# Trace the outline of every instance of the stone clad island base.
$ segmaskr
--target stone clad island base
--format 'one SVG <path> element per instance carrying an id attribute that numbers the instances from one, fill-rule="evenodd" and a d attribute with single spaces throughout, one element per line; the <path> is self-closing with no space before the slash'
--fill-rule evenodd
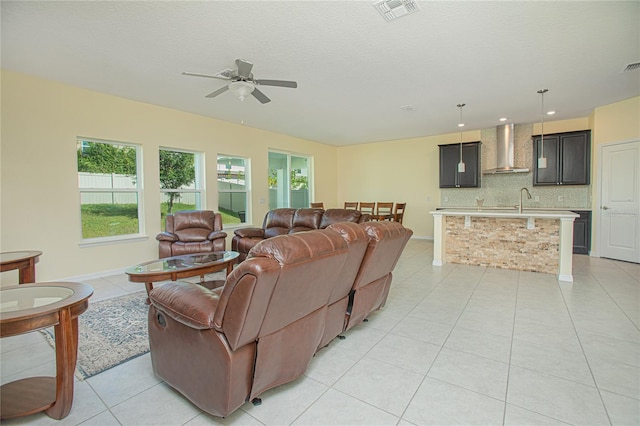
<path id="1" fill-rule="evenodd" d="M 489 210 L 447 209 L 430 212 L 434 217 L 434 256 L 433 265 L 442 266 L 445 262 L 528 271 L 557 274 L 560 281 L 572 282 L 573 222 L 577 214 L 567 211 L 526 210 L 521 213 L 514 210 Z"/>

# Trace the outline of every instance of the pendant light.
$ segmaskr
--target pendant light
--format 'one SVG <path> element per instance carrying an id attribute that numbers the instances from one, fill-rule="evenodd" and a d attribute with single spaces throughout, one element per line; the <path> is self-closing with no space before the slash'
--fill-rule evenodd
<path id="1" fill-rule="evenodd" d="M 547 168 L 547 159 L 544 155 L 544 95 L 549 89 L 541 89 L 536 92 L 541 95 L 541 137 L 540 152 L 540 156 L 537 160 L 538 169 Z"/>
<path id="2" fill-rule="evenodd" d="M 459 173 L 464 173 L 466 169 L 465 163 L 463 162 L 462 149 L 462 127 L 464 127 L 464 124 L 462 120 L 462 109 L 466 104 L 464 103 L 460 103 L 462 104 L 457 104 L 458 109 L 459 107 L 460 113 L 460 118 L 458 126 L 460 127 L 460 160 L 457 166 L 457 169 Z"/>

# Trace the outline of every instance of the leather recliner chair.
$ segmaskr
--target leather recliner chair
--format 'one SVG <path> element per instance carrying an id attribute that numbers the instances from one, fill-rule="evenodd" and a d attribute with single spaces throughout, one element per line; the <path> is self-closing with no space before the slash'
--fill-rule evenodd
<path id="1" fill-rule="evenodd" d="M 339 278 L 329 298 L 324 333 L 318 348 L 326 346 L 330 341 L 342 333 L 346 327 L 346 314 L 348 310 L 353 284 L 358 273 L 364 256 L 369 244 L 369 238 L 363 226 L 356 223 L 343 222 L 330 225 L 327 229 L 334 231 L 341 235 L 347 244 L 349 249 L 349 253 L 341 271 L 340 270 Z"/>
<path id="2" fill-rule="evenodd" d="M 392 273 L 408 241 L 414 232 L 396 222 L 367 222 L 362 225 L 369 238 L 368 246 L 357 275 L 353 283 L 352 294 L 347 313 L 345 331 L 362 322 L 372 312 L 384 306 L 388 295 L 392 279 Z"/>
<path id="3" fill-rule="evenodd" d="M 166 216 L 165 232 L 159 234 L 155 237 L 159 242 L 159 258 L 181 255 L 225 250 L 227 234 L 223 231 L 222 218 L 220 214 L 212 211 L 203 210 L 201 211 L 181 211 Z"/>
<path id="4" fill-rule="evenodd" d="M 392 279 L 392 271 L 413 232 L 397 223 L 391 222 L 366 222 L 361 224 L 341 223 L 330 225 L 327 229 L 337 232 L 343 237 L 349 248 L 349 254 L 329 301 L 324 334 L 319 345 L 319 349 L 329 344 L 332 340 L 343 332 L 362 322 L 372 312 L 384 306 L 389 292 Z"/>
<path id="5" fill-rule="evenodd" d="M 227 278 L 223 287 L 210 290 L 196 284 L 181 282 L 170 282 L 155 288 L 149 293 L 150 305 L 148 321 L 151 356 L 154 372 L 204 411 L 216 416 L 227 416 L 243 404 L 271 388 L 291 381 L 303 374 L 317 349 L 323 335 L 328 301 L 348 255 L 347 243 L 339 234 L 329 229 L 273 237 L 255 246 L 245 261 L 238 265 Z"/>

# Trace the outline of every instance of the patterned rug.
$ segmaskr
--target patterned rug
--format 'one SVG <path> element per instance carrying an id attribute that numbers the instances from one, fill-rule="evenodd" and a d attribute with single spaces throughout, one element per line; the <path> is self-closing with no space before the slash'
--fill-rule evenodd
<path id="1" fill-rule="evenodd" d="M 90 303 L 88 310 L 79 317 L 78 359 L 76 369 L 76 376 L 81 379 L 85 379 L 132 359 L 147 353 L 149 349 L 147 322 L 148 306 L 146 302 L 146 292 L 142 291 L 111 299 Z M 50 344 L 54 346 L 53 328 L 42 330 Z"/>

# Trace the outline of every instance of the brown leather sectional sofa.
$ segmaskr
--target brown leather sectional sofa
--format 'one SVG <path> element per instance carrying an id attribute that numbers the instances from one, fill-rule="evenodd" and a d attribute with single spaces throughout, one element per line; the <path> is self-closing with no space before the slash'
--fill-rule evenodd
<path id="1" fill-rule="evenodd" d="M 268 211 L 264 218 L 262 228 L 246 228 L 236 229 L 232 241 L 232 250 L 240 253 L 239 262 L 243 261 L 251 249 L 260 241 L 279 235 L 325 228 L 333 223 L 346 222 L 354 222 L 359 223 L 370 220 L 370 215 L 364 214 L 356 210 L 336 209 L 300 208 L 281 208 Z"/>
<path id="2" fill-rule="evenodd" d="M 211 290 L 197 284 L 171 281 L 150 291 L 149 334 L 152 361 L 154 372 L 205 412 L 224 417 L 269 389 L 294 380 L 304 373 L 316 351 L 347 329 L 361 322 L 368 314 L 384 305 L 389 291 L 393 269 L 412 232 L 396 222 L 367 222 L 363 223 L 335 223 L 322 230 L 294 233 L 265 239 L 251 250 L 246 259 L 235 268 L 222 287 Z"/>

